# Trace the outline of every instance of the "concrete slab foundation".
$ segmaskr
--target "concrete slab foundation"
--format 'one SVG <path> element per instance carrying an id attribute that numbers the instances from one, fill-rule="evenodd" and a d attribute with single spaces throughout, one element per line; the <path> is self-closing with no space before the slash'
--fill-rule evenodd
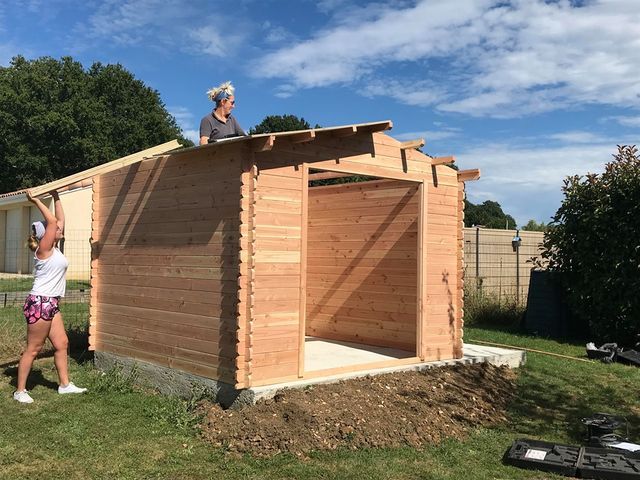
<path id="1" fill-rule="evenodd" d="M 135 368 L 135 379 L 138 383 L 158 389 L 161 393 L 189 398 L 196 390 L 205 391 L 207 395 L 224 406 L 235 408 L 254 403 L 258 400 L 273 397 L 277 391 L 287 388 L 302 388 L 313 384 L 330 383 L 352 378 L 404 371 L 416 371 L 448 365 L 480 363 L 484 362 L 516 368 L 524 364 L 527 354 L 523 351 L 470 344 L 464 344 L 463 358 L 458 359 L 428 362 L 374 369 L 320 377 L 240 390 L 229 384 L 187 373 L 108 353 L 95 352 L 95 364 L 97 368 L 106 371 L 118 365 L 126 375 Z M 305 361 L 306 371 L 310 372 L 338 367 L 371 363 L 384 360 L 411 358 L 415 353 L 400 350 L 314 338 L 308 338 L 305 344 Z"/>

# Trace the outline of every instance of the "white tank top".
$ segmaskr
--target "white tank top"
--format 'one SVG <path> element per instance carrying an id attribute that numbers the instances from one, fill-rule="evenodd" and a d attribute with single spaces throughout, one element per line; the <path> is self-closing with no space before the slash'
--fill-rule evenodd
<path id="1" fill-rule="evenodd" d="M 64 297 L 66 289 L 66 271 L 68 266 L 68 262 L 66 258 L 58 248 L 54 248 L 52 255 L 43 260 L 37 258 L 34 252 L 34 283 L 30 294 L 35 295 L 51 297 Z"/>

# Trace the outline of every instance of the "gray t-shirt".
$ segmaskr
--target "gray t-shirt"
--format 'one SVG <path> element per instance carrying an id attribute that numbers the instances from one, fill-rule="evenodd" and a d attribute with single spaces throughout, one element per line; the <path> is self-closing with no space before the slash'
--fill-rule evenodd
<path id="1" fill-rule="evenodd" d="M 221 122 L 213 113 L 210 113 L 202 118 L 200 126 L 200 137 L 208 137 L 210 142 L 214 140 L 238 136 L 242 136 L 247 135 L 235 118 L 231 114 L 227 119 L 226 123 Z"/>

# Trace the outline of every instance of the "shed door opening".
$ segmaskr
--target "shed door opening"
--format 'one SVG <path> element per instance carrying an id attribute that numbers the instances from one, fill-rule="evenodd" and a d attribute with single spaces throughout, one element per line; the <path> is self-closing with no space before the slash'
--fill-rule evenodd
<path id="1" fill-rule="evenodd" d="M 304 372 L 310 372 L 417 356 L 417 308 L 419 189 L 418 183 L 369 177 L 356 177 L 327 172 L 315 176 L 316 170 L 309 170 L 306 248 L 306 290 L 304 360 Z M 316 178 L 333 176 L 338 178 L 323 181 Z"/>

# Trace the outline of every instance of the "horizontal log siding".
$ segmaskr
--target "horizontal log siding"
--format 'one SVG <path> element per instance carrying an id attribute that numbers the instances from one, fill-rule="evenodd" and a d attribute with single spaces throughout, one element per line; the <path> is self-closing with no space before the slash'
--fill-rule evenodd
<path id="1" fill-rule="evenodd" d="M 378 181 L 323 187 L 309 188 L 306 330 L 307 335 L 373 345 L 393 347 L 414 351 L 416 347 L 416 303 L 418 207 L 417 185 L 404 182 L 382 180 Z"/>
<path id="2" fill-rule="evenodd" d="M 166 156 L 125 167 L 100 177 L 94 188 L 92 284 L 90 342 L 96 350 L 125 356 L 231 383 L 236 381 L 236 320 L 238 299 L 241 149 L 230 146 L 213 151 L 194 152 L 187 156 Z"/>
<path id="3" fill-rule="evenodd" d="M 427 185 L 428 199 L 428 210 L 426 220 L 426 241 L 423 249 L 426 263 L 426 288 L 425 311 L 426 318 L 422 336 L 424 344 L 425 361 L 460 358 L 462 353 L 461 308 L 460 302 L 461 294 L 460 272 L 461 268 L 461 236 L 460 224 L 461 220 L 460 185 L 457 181 L 456 171 L 446 166 L 437 166 L 435 170 L 436 174 Z"/>
<path id="4" fill-rule="evenodd" d="M 252 341 L 251 381 L 263 385 L 269 379 L 297 376 L 299 352 L 301 227 L 302 217 L 302 168 L 296 168 L 287 161 L 281 159 L 278 151 L 256 154 L 258 173 L 255 183 L 254 224 L 254 271 L 253 294 L 254 299 Z"/>

